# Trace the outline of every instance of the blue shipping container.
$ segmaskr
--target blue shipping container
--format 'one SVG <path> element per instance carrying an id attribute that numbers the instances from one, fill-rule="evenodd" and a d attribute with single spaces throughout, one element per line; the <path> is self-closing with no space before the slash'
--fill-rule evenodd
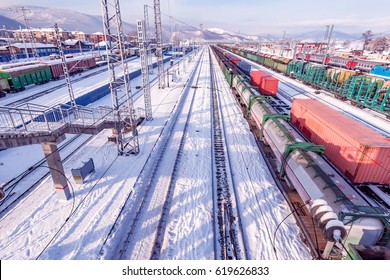
<path id="1" fill-rule="evenodd" d="M 251 71 L 251 65 L 244 61 L 239 61 L 237 65 L 238 65 L 238 66 L 242 71 L 243 72 L 247 75 L 249 76 Z"/>

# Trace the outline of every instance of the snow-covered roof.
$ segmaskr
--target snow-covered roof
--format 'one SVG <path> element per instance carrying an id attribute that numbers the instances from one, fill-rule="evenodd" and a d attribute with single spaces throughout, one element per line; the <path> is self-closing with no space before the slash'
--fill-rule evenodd
<path id="1" fill-rule="evenodd" d="M 105 41 L 101 41 L 98 43 L 94 45 L 96 46 L 106 46 L 107 45 Z"/>
<path id="2" fill-rule="evenodd" d="M 65 40 L 63 43 L 65 44 L 63 45 L 72 46 L 79 44 L 79 42 L 83 43 L 85 45 L 94 45 L 89 42 L 84 40 L 83 40 L 67 39 L 69 40 Z"/>
<path id="3" fill-rule="evenodd" d="M 18 48 L 22 49 L 26 47 L 27 48 L 33 48 L 33 45 L 30 43 L 24 43 L 26 44 L 20 43 L 16 43 L 11 45 L 14 46 Z M 39 43 L 35 43 L 35 47 L 38 48 L 55 48 L 57 47 L 53 44 L 47 44 Z"/>
<path id="4" fill-rule="evenodd" d="M 29 31 L 38 32 L 36 31 L 43 32 L 55 32 L 55 29 L 52 27 L 49 27 L 45 28 L 36 28 L 26 29 L 22 29 L 14 30 L 14 33 L 16 30 L 16 32 L 20 31 L 25 32 L 31 32 Z M 61 32 L 65 31 L 63 29 L 59 28 L 57 29 Z"/>
<path id="5" fill-rule="evenodd" d="M 66 45 L 76 45 L 79 41 L 80 40 L 69 39 L 67 40 L 66 40 L 63 42 L 65 46 Z"/>

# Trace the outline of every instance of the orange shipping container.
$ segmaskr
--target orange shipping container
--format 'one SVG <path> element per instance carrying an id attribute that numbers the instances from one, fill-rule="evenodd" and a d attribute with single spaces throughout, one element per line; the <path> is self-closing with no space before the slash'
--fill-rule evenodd
<path id="1" fill-rule="evenodd" d="M 318 101 L 311 99 L 294 99 L 291 111 L 291 123 L 295 126 L 313 143 L 325 146 L 325 156 L 343 173 L 354 183 L 367 183 L 390 184 L 390 139 L 381 135 L 358 122 L 327 106 Z"/>

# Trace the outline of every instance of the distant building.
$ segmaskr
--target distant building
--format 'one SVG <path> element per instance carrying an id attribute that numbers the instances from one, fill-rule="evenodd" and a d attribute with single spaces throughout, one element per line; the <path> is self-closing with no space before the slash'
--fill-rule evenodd
<path id="1" fill-rule="evenodd" d="M 72 33 L 71 31 L 72 39 L 77 40 L 85 41 L 89 41 L 90 37 L 90 35 L 85 33 L 81 31 L 73 31 Z"/>
<path id="2" fill-rule="evenodd" d="M 95 32 L 97 33 L 93 33 L 89 35 L 89 39 L 90 39 L 89 41 L 94 44 L 99 44 L 97 43 L 105 41 L 104 34 L 101 32 Z"/>
<path id="3" fill-rule="evenodd" d="M 22 50 L 12 45 L 11 46 L 7 45 L 8 46 L 0 46 L 0 56 L 9 55 L 11 55 L 12 51 L 15 54 L 22 54 Z"/>
<path id="4" fill-rule="evenodd" d="M 94 46 L 94 44 L 92 44 L 84 40 L 68 39 L 63 42 L 65 49 L 70 50 L 80 50 L 80 49 L 84 50 L 88 50 L 93 48 Z"/>
<path id="5" fill-rule="evenodd" d="M 50 44 L 36 43 L 35 46 L 40 57 L 41 56 L 47 56 L 52 53 L 54 53 L 58 51 L 56 46 L 54 44 Z M 16 43 L 10 46 L 13 47 L 14 47 L 16 51 L 16 53 L 26 54 L 26 49 L 28 53 L 28 54 L 32 54 L 33 45 L 30 43 L 24 43 L 26 44 L 20 43 Z"/>
<path id="6" fill-rule="evenodd" d="M 14 38 L 19 42 L 24 42 L 22 41 L 30 42 L 31 40 L 31 33 L 32 33 L 37 43 L 52 43 L 56 42 L 56 34 L 54 28 L 39 28 L 37 29 L 25 29 L 13 30 L 12 33 Z M 59 29 L 60 37 L 63 41 L 71 38 L 71 34 L 69 31 L 65 31 L 61 29 Z"/>

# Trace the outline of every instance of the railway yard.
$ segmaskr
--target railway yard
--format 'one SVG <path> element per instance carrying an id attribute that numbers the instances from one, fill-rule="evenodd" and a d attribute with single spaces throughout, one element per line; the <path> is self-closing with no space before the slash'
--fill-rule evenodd
<path id="1" fill-rule="evenodd" d="M 176 59 L 165 58 L 164 65 L 169 71 L 166 88 L 159 88 L 157 70 L 149 76 L 151 86 L 150 97 L 153 117 L 139 122 L 137 129 L 139 152 L 128 156 L 119 156 L 117 143 L 110 141 L 115 129 L 104 129 L 93 135 L 67 132 L 58 149 L 70 194 L 69 199 L 59 201 L 42 146 L 38 143 L 16 147 L 1 146 L 0 157 L 0 180 L 3 198 L 0 202 L 0 259 L 38 259 L 225 260 L 298 260 L 321 259 L 359 259 L 376 249 L 376 259 L 387 259 L 390 242 L 390 128 L 388 114 L 388 90 L 375 96 L 366 89 L 364 100 L 361 89 L 356 95 L 351 92 L 353 78 L 338 83 L 339 76 L 329 77 L 324 69 L 310 68 L 312 72 L 285 65 L 284 72 L 271 67 L 249 48 L 205 44 Z M 31 126 L 41 115 L 36 115 L 13 126 L 14 131 L 5 131 L 6 112 L 12 114 L 33 105 L 46 118 L 57 116 L 52 109 L 60 104 L 69 104 L 69 95 L 63 80 L 56 80 L 7 95 L 0 99 L 2 137 Z M 87 109 L 111 106 L 112 97 L 102 92 L 108 90 L 107 65 L 89 69 L 72 77 L 75 101 Z M 144 114 L 145 103 L 142 89 L 141 58 L 133 57 L 128 59 L 132 95 L 135 111 Z M 92 158 L 95 170 L 80 183 L 72 173 L 74 168 L 82 165 Z M 327 114 L 310 117 L 316 113 L 315 108 L 326 108 L 317 111 L 332 113 L 332 121 Z M 353 129 L 365 132 L 366 138 L 353 133 Z M 336 131 L 338 123 L 345 123 L 340 132 Z M 125 136 L 132 138 L 127 130 Z"/>

